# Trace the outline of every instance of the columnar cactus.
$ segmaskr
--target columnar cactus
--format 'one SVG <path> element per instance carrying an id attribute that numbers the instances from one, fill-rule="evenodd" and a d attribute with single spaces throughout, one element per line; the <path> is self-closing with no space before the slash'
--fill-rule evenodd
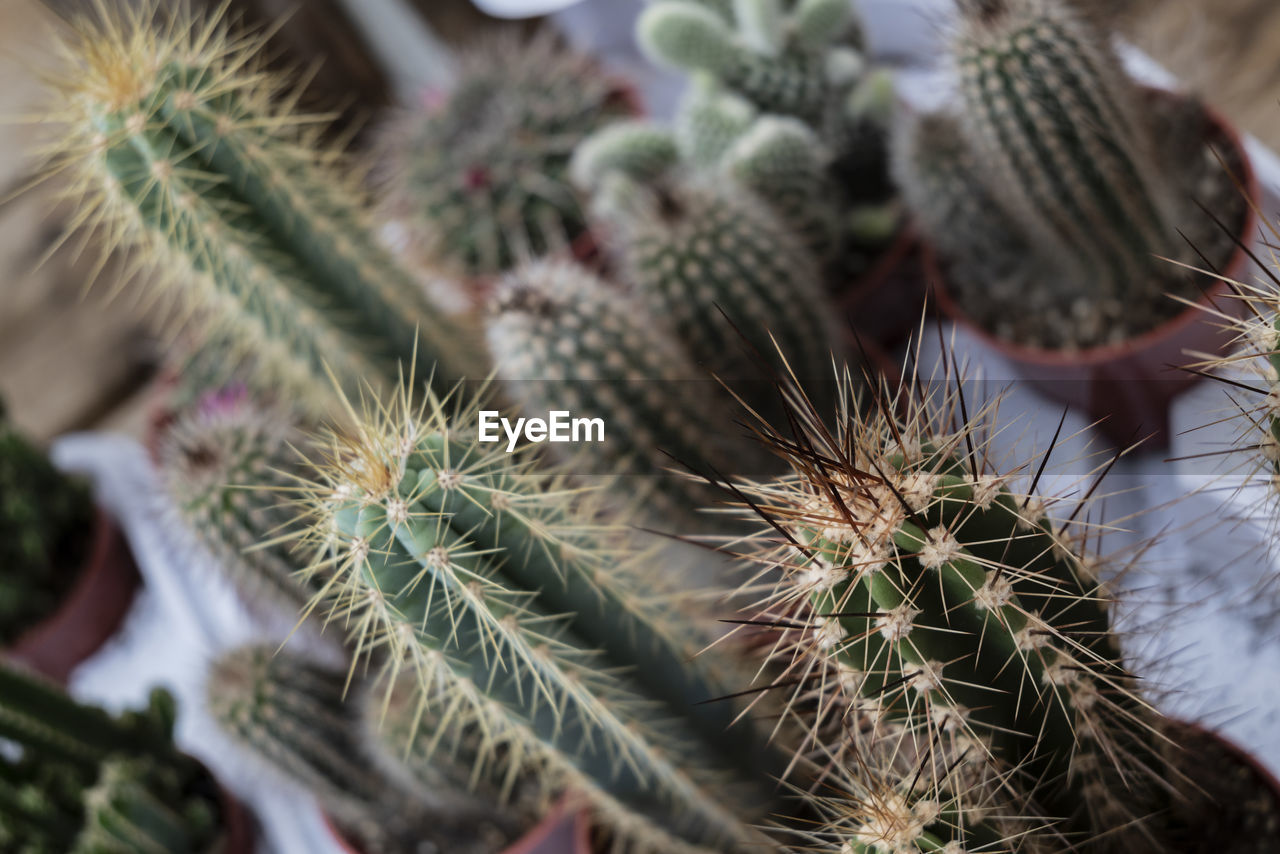
<path id="1" fill-rule="evenodd" d="M 502 37 L 463 54 L 457 87 L 450 93 L 430 96 L 424 110 L 406 116 L 387 128 L 381 172 L 384 213 L 403 227 L 414 252 L 427 261 L 470 276 L 496 276 L 524 261 L 570 245 L 587 231 L 585 215 L 566 173 L 575 146 L 593 131 L 631 111 L 622 91 L 589 57 L 572 52 L 545 35 L 532 38 Z"/>
<path id="2" fill-rule="evenodd" d="M 351 684 L 346 672 L 273 647 L 248 646 L 223 654 L 211 667 L 206 688 L 210 712 L 223 730 L 253 755 L 316 796 L 328 814 L 361 837 L 361 843 L 372 850 L 403 851 L 428 842 L 442 851 L 491 852 L 510 842 L 518 826 L 496 801 L 467 793 L 468 775 L 461 771 L 449 778 L 450 763 L 439 755 L 425 770 L 430 776 L 419 784 L 410 770 L 383 767 L 404 757 L 409 727 L 421 726 L 422 742 L 430 741 L 432 719 L 388 720 L 383 711 L 396 715 L 416 709 L 412 704 L 382 704 L 380 694 Z M 397 744 L 384 744 L 382 733 L 405 739 Z"/>
<path id="3" fill-rule="evenodd" d="M 475 443 L 475 412 L 449 420 L 440 404 L 429 399 L 424 407 L 402 403 L 334 444 L 329 465 L 317 473 L 312 510 L 320 516 L 311 536 L 323 553 L 317 570 L 336 574 L 334 619 L 349 627 L 360 656 L 376 650 L 389 678 L 407 678 L 415 688 L 414 703 L 451 731 L 478 734 L 477 774 L 528 778 L 547 799 L 569 790 L 584 798 L 601 826 L 629 851 L 735 851 L 761 841 L 752 826 L 769 800 L 756 790 L 770 756 L 730 701 L 711 702 L 728 694 L 713 674 L 715 658 L 691 659 L 699 644 L 690 630 L 654 606 L 654 576 L 643 555 L 630 557 L 623 537 L 595 513 L 593 492 L 538 472 L 523 450 L 514 454 Z"/>
<path id="4" fill-rule="evenodd" d="M 97 227 L 105 252 L 125 248 L 147 273 L 158 298 L 172 302 L 254 357 L 253 379 L 265 390 L 311 403 L 323 412 L 334 399 L 330 371 L 348 390 L 397 378 L 397 361 L 414 362 L 420 375 L 437 377 L 444 387 L 467 370 L 465 336 L 427 301 L 414 277 L 397 263 L 376 238 L 358 185 L 338 153 L 321 149 L 314 118 L 292 113 L 288 90 L 260 67 L 262 38 L 232 36 L 221 21 L 198 25 L 180 17 L 155 30 L 143 11 L 122 11 L 83 22 L 65 52 L 74 63 L 55 84 L 51 124 L 58 128 L 48 150 L 49 174 L 67 175 L 82 212 L 76 221 Z"/>
<path id="5" fill-rule="evenodd" d="M 77 704 L 58 689 L 37 679 L 0 666 L 0 737 L 17 745 L 20 751 L 0 754 L 0 847 L 7 851 L 78 854 L 124 854 L 143 850 L 160 854 L 212 854 L 220 849 L 218 806 L 211 799 L 212 783 L 196 762 L 175 752 L 171 739 L 174 716 L 173 699 L 162 691 L 153 692 L 148 709 L 114 719 L 98 708 Z"/>
<path id="6" fill-rule="evenodd" d="M 20 633 L 53 611 L 81 567 L 91 531 L 94 510 L 87 486 L 58 472 L 44 454 L 20 434 L 8 418 L 3 404 L 0 400 L 0 564 L 5 570 L 0 575 L 0 649 L 15 640 Z"/>
<path id="7" fill-rule="evenodd" d="M 632 491 L 635 477 L 659 478 L 649 482 L 639 503 L 651 518 L 685 518 L 706 506 L 715 495 L 694 479 L 665 470 L 683 465 L 697 472 L 727 471 L 733 440 L 716 438 L 723 429 L 707 414 L 706 401 L 720 399 L 722 405 L 731 406 L 717 382 L 693 363 L 663 316 L 572 261 L 541 261 L 516 270 L 499 284 L 487 332 L 497 375 L 527 417 L 540 417 L 560 409 L 579 419 L 596 419 L 595 434 L 580 437 L 597 444 L 573 444 L 574 462 L 599 475 L 624 475 L 619 484 Z"/>
<path id="8" fill-rule="evenodd" d="M 306 443 L 302 432 L 292 418 L 282 411 L 257 404 L 241 386 L 208 394 L 177 415 L 176 421 L 165 429 L 157 448 L 158 467 L 166 508 L 175 513 L 176 545 L 182 550 L 190 538 L 213 558 L 215 571 L 223 572 L 247 594 L 255 598 L 264 595 L 292 607 L 305 603 L 314 592 L 299 577 L 302 560 L 290 552 L 288 541 L 298 522 L 292 502 L 298 487 Z"/>
<path id="9" fill-rule="evenodd" d="M 1060 348 L 1097 346 L 1142 334 L 1178 309 L 1163 296 L 1171 290 L 1190 299 L 1196 296 L 1193 278 L 1162 258 L 1201 262 L 1186 246 L 1179 230 L 1217 265 L 1225 266 L 1232 250 L 1230 236 L 1205 231 L 1193 200 L 1217 202 L 1232 184 L 1212 152 L 1219 149 L 1235 171 L 1240 155 L 1227 140 L 1215 137 L 1201 105 L 1183 96 L 1144 91 L 1126 75 L 1105 31 L 1065 0 L 962 0 L 960 24 L 952 49 L 960 80 L 960 105 L 949 113 L 902 125 L 897 176 L 925 231 L 944 252 L 963 305 L 997 333 L 1034 346 Z M 1247 215 L 1245 203 L 1227 194 L 1222 219 L 1233 227 Z M 1002 289 L 989 287 L 992 279 L 1007 279 L 1011 269 L 1015 280 Z M 1024 319 L 1001 322 L 1016 307 Z"/>
<path id="10" fill-rule="evenodd" d="M 845 421 L 829 434 L 803 405 L 793 423 L 816 426 L 775 438 L 791 459 L 794 474 L 778 481 L 740 487 L 751 516 L 763 517 L 761 562 L 780 570 L 754 621 L 778 632 L 773 656 L 787 672 L 773 682 L 793 694 L 792 712 L 809 722 L 814 756 L 850 789 L 826 805 L 834 823 L 828 850 L 876 854 L 891 852 L 1000 850 L 1023 837 L 1040 837 L 1037 850 L 1066 850 L 1058 838 L 1087 851 L 1159 850 L 1161 813 L 1171 802 L 1157 714 L 1138 697 L 1108 620 L 1109 595 L 1079 530 L 1056 520 L 1039 498 L 1014 492 L 1008 478 L 985 469 L 982 435 L 989 411 L 957 429 L 957 399 L 908 391 L 864 414 L 852 403 L 841 408 Z"/>

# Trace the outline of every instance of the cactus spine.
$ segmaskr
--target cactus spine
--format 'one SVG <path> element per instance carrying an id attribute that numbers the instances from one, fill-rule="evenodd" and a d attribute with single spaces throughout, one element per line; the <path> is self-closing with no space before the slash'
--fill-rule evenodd
<path id="1" fill-rule="evenodd" d="M 575 145 L 607 122 L 625 115 L 628 109 L 618 88 L 590 58 L 571 52 L 546 35 L 526 40 L 502 37 L 464 55 L 457 88 L 424 113 L 408 115 L 388 129 L 384 145 L 386 163 L 381 170 L 384 213 L 404 226 L 414 251 L 427 260 L 472 276 L 497 276 L 525 260 L 568 246 L 586 231 L 585 215 L 566 173 Z"/>
<path id="2" fill-rule="evenodd" d="M 0 666 L 0 737 L 19 746 L 21 752 L 0 755 L 0 846 L 9 851 L 79 854 L 129 854 L 143 850 L 160 854 L 200 854 L 220 850 L 216 805 L 210 801 L 211 783 L 200 767 L 174 750 L 171 738 L 174 715 L 173 699 L 163 691 L 153 692 L 148 709 L 114 718 L 98 708 L 77 704 L 58 689 L 38 679 Z"/>
<path id="3" fill-rule="evenodd" d="M 81 564 L 93 518 L 93 506 L 87 487 L 57 471 L 45 455 L 20 435 L 8 418 L 4 405 L 0 400 L 0 565 L 6 569 L 0 575 L 0 649 L 14 642 L 21 633 L 54 610 Z"/>
<path id="4" fill-rule="evenodd" d="M 81 22 L 76 42 L 64 49 L 77 63 L 56 83 L 58 139 L 49 146 L 50 172 L 70 173 L 82 212 L 78 222 L 95 225 L 104 237 L 104 252 L 124 247 L 157 282 L 158 292 L 255 357 L 254 379 L 264 390 L 299 397 L 323 412 L 334 399 L 327 368 L 349 389 L 395 379 L 399 359 L 446 384 L 465 370 L 465 337 L 428 304 L 417 283 L 376 240 L 359 189 L 336 153 L 321 149 L 314 119 L 289 112 L 292 100 L 280 84 L 260 68 L 261 37 L 232 37 L 218 20 L 199 25 L 179 17 L 157 32 L 143 11 L 121 11 L 100 22 Z"/>
<path id="5" fill-rule="evenodd" d="M 478 733 L 477 773 L 529 777 L 548 798 L 568 789 L 585 796 L 599 823 L 622 844 L 646 851 L 698 851 L 734 849 L 760 841 L 750 822 L 762 798 L 752 790 L 760 778 L 741 765 L 763 761 L 760 747 L 746 723 L 735 724 L 732 703 L 697 704 L 726 694 L 710 674 L 711 661 L 691 662 L 685 629 L 658 616 L 652 602 L 652 573 L 642 581 L 651 593 L 640 597 L 624 542 L 592 511 L 591 493 L 540 473 L 522 456 L 472 445 L 475 413 L 451 420 L 433 399 L 420 408 L 402 400 L 394 409 L 336 444 L 315 485 L 315 541 L 323 550 L 320 569 L 337 573 L 335 616 L 349 626 L 361 654 L 379 648 L 390 677 L 401 674 L 415 686 L 415 701 L 451 731 Z"/>
<path id="6" fill-rule="evenodd" d="M 930 398 L 909 387 L 864 415 L 853 402 L 841 407 L 844 423 L 832 434 L 802 405 L 792 423 L 811 425 L 800 438 L 775 436 L 779 449 L 790 449 L 792 476 L 742 489 L 753 515 L 765 517 L 769 536 L 759 559 L 780 569 L 775 589 L 763 599 L 764 621 L 783 634 L 773 653 L 795 687 L 792 710 L 810 723 L 815 758 L 852 780 L 849 802 L 835 812 L 835 850 L 866 852 L 1003 850 L 1029 834 L 1052 851 L 1057 838 L 1088 851 L 1143 850 L 1159 837 L 1161 814 L 1170 800 L 1156 714 L 1137 696 L 1108 619 L 1109 596 L 1077 530 L 1054 520 L 1039 499 L 1014 493 L 1007 479 L 982 468 L 981 434 L 989 412 L 956 430 L 956 393 Z M 1036 826 L 1035 817 L 1061 820 L 1057 827 Z"/>

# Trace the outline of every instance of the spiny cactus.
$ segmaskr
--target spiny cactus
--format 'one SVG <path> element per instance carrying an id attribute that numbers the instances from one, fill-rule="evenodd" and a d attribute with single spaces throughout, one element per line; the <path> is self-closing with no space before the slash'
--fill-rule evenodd
<path id="1" fill-rule="evenodd" d="M 243 387 L 231 387 L 206 395 L 178 414 L 174 423 L 166 428 L 156 451 L 165 509 L 178 517 L 173 521 L 178 549 L 190 538 L 211 555 L 217 571 L 225 572 L 249 597 L 266 596 L 296 608 L 314 593 L 299 577 L 301 559 L 291 553 L 287 542 L 298 521 L 291 500 L 298 487 L 306 438 L 293 418 L 279 409 L 258 404 Z"/>
<path id="2" fill-rule="evenodd" d="M 176 12 L 160 28 L 151 27 L 152 3 L 81 20 L 63 51 L 71 65 L 53 83 L 49 124 L 57 131 L 46 152 L 49 174 L 65 176 L 80 211 L 76 223 L 91 226 L 105 253 L 125 248 L 162 300 L 169 300 L 254 358 L 254 384 L 325 411 L 334 399 L 330 370 L 348 390 L 397 378 L 397 362 L 414 363 L 422 376 L 436 376 L 445 387 L 468 368 L 465 335 L 429 305 L 418 284 L 376 240 L 358 183 L 337 152 L 321 148 L 316 118 L 292 112 L 293 98 L 283 83 L 262 69 L 263 36 L 232 35 L 218 17 L 199 24 Z"/>
<path id="3" fill-rule="evenodd" d="M 707 505 L 713 495 L 693 479 L 664 470 L 683 465 L 699 472 L 728 470 L 733 442 L 717 440 L 718 424 L 705 414 L 708 399 L 730 403 L 714 380 L 695 366 L 662 316 L 579 265 L 566 261 L 543 261 L 524 266 L 506 277 L 499 286 L 487 331 L 497 376 L 528 417 L 540 417 L 559 409 L 581 419 L 598 419 L 598 434 L 590 437 L 596 444 L 571 444 L 574 462 L 598 475 L 623 475 L 620 485 L 631 491 L 634 477 L 646 477 L 639 504 L 651 518 L 684 518 Z"/>
<path id="4" fill-rule="evenodd" d="M 360 655 L 377 651 L 389 678 L 411 679 L 416 706 L 434 715 L 447 731 L 476 733 L 478 774 L 528 778 L 547 800 L 567 790 L 585 798 L 599 826 L 629 851 L 734 851 L 761 841 L 752 826 L 769 800 L 757 789 L 771 756 L 729 701 L 709 702 L 726 694 L 715 674 L 715 658 L 692 660 L 696 632 L 656 606 L 653 573 L 644 555 L 632 554 L 623 536 L 593 510 L 594 492 L 539 472 L 525 450 L 510 454 L 475 443 L 476 412 L 449 419 L 440 403 L 430 398 L 420 407 L 405 400 L 345 438 L 336 438 L 327 466 L 317 471 L 312 508 L 319 518 L 311 537 L 322 551 L 317 570 L 334 574 L 332 619 L 348 627 Z"/>
<path id="5" fill-rule="evenodd" d="M 965 308 L 1000 335 L 1031 346 L 1063 348 L 1095 346 L 1141 335 L 1179 309 L 1163 295 L 1171 290 L 1192 300 L 1198 295 L 1194 278 L 1161 259 L 1200 260 L 1186 249 L 1181 233 L 1216 265 L 1225 265 L 1231 254 L 1230 235 L 1205 233 L 1194 199 L 1218 201 L 1233 184 L 1212 152 L 1219 151 L 1238 175 L 1241 155 L 1192 98 L 1144 91 L 1126 76 L 1106 34 L 1065 0 L 964 0 L 952 50 L 960 78 L 960 104 L 951 114 L 903 124 L 897 175 L 925 231 L 945 253 Z M 1244 200 L 1226 198 L 1221 219 L 1235 228 L 1248 215 Z M 1017 280 L 989 292 L 988 281 L 1009 279 L 1009 269 Z M 1015 307 L 1022 320 L 1007 320 Z"/>
<path id="6" fill-rule="evenodd" d="M 211 667 L 206 688 L 210 711 L 222 729 L 245 749 L 315 795 L 330 816 L 359 835 L 369 851 L 410 851 L 429 843 L 438 851 L 487 853 L 509 844 L 519 826 L 494 799 L 467 794 L 468 773 L 446 774 L 451 765 L 439 755 L 433 765 L 413 768 L 430 775 L 419 783 L 408 768 L 389 769 L 383 766 L 401 761 L 413 726 L 420 725 L 424 744 L 431 740 L 430 718 L 420 721 L 412 716 L 413 704 L 381 704 L 380 695 L 350 682 L 346 673 L 298 654 L 261 646 L 248 646 L 223 654 Z M 410 711 L 409 721 L 384 718 L 384 708 L 395 714 Z M 382 741 L 392 735 L 405 739 L 393 745 Z"/>
<path id="7" fill-rule="evenodd" d="M 528 39 L 502 37 L 463 53 L 457 88 L 387 128 L 380 172 L 385 215 L 404 226 L 414 252 L 429 262 L 472 276 L 497 276 L 520 262 L 568 246 L 587 231 L 586 217 L 566 172 L 575 146 L 593 131 L 631 111 L 621 90 L 592 59 L 564 48 L 546 34 Z"/>
<path id="8" fill-rule="evenodd" d="M 987 469 L 984 439 L 995 413 L 987 408 L 970 420 L 955 390 L 921 389 L 910 383 L 895 397 L 882 392 L 868 412 L 848 400 L 834 432 L 797 396 L 792 423 L 804 426 L 800 436 L 776 432 L 772 441 L 791 461 L 794 473 L 781 480 L 738 487 L 747 514 L 761 519 L 759 560 L 777 569 L 776 586 L 761 599 L 752 622 L 777 632 L 772 655 L 785 672 L 772 683 L 792 695 L 791 712 L 809 723 L 813 760 L 829 765 L 847 790 L 828 805 L 838 839 L 823 850 L 875 853 L 1007 850 L 1026 837 L 1040 837 L 1031 850 L 1066 850 L 1063 840 L 1083 851 L 1170 850 L 1159 834 L 1175 781 L 1164 760 L 1159 716 L 1136 693 L 1108 619 L 1110 600 L 1098 560 L 1088 551 L 1089 530 L 1057 519 L 1041 499 L 1016 492 L 1008 475 Z"/>
<path id="9" fill-rule="evenodd" d="M 43 453 L 22 436 L 8 418 L 4 405 L 0 400 L 0 565 L 5 569 L 0 575 L 0 649 L 6 646 L 56 608 L 81 567 L 90 538 L 94 509 L 87 485 L 61 474 Z"/>
<path id="10" fill-rule="evenodd" d="M 175 752 L 171 738 L 175 712 L 172 698 L 163 691 L 153 692 L 148 709 L 114 718 L 98 708 L 78 704 L 54 686 L 0 665 L 0 737 L 16 744 L 20 752 L 0 754 L 0 848 L 36 854 L 132 854 L 141 850 L 161 854 L 210 854 L 221 849 L 219 816 L 211 781 L 197 763 Z"/>

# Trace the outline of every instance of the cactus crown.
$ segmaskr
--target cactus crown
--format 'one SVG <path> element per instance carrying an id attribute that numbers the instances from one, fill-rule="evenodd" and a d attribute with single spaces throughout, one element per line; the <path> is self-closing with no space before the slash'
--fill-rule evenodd
<path id="1" fill-rule="evenodd" d="M 586 232 L 585 216 L 566 174 L 572 152 L 579 142 L 607 122 L 625 115 L 629 108 L 620 90 L 589 57 L 572 52 L 546 34 L 525 39 L 511 34 L 465 52 L 456 89 L 425 104 L 425 112 L 409 114 L 387 129 L 381 173 L 384 213 L 404 227 L 414 250 L 428 262 L 474 276 L 499 275 L 521 261 L 567 247 Z"/>
<path id="2" fill-rule="evenodd" d="M 85 854 L 146 850 L 164 854 L 210 854 L 219 849 L 217 807 L 211 800 L 211 781 L 197 763 L 175 752 L 171 739 L 175 710 L 172 697 L 161 690 L 153 692 L 147 709 L 113 718 L 101 709 L 76 703 L 55 686 L 0 665 L 0 737 L 18 748 L 0 755 L 0 845 L 4 850 Z"/>
<path id="3" fill-rule="evenodd" d="M 0 648 L 12 642 L 24 631 L 55 608 L 80 567 L 86 550 L 93 518 L 93 505 L 87 486 L 60 473 L 40 450 L 23 437 L 9 420 L 0 401 L 0 564 L 5 570 L 0 576 Z"/>
<path id="4" fill-rule="evenodd" d="M 710 660 L 691 662 L 697 632 L 655 607 L 653 574 L 635 575 L 647 556 L 630 554 L 624 534 L 597 513 L 598 492 L 540 472 L 526 452 L 512 455 L 474 443 L 476 412 L 429 397 L 417 406 L 405 394 L 346 437 L 335 438 L 328 463 L 317 472 L 311 506 L 319 520 L 309 535 L 319 553 L 317 569 L 331 574 L 329 617 L 349 627 L 360 657 L 376 649 L 390 679 L 410 679 L 416 705 L 440 721 L 441 730 L 475 733 L 477 773 L 514 783 L 529 778 L 548 799 L 566 790 L 584 794 L 603 827 L 638 850 L 693 851 L 748 844 L 756 838 L 749 812 L 761 801 L 750 766 L 763 758 L 750 726 L 735 723 L 732 703 L 698 704 L 723 695 Z"/>
<path id="5" fill-rule="evenodd" d="M 756 607 L 752 622 L 777 634 L 771 652 L 782 673 L 768 677 L 791 695 L 790 712 L 809 725 L 810 757 L 829 768 L 836 794 L 822 804 L 833 825 L 817 836 L 835 849 L 871 854 L 944 850 L 1001 850 L 1027 837 L 1046 850 L 1061 850 L 1063 840 L 1089 851 L 1132 850 L 1159 839 L 1161 815 L 1170 799 L 1156 713 L 1138 696 L 1108 619 L 1109 597 L 1076 507 L 1063 522 L 1045 500 L 1015 491 L 1011 475 L 988 471 L 985 432 L 994 421 L 994 403 L 971 417 L 961 394 L 913 383 L 894 397 L 884 390 L 865 408 L 848 399 L 832 432 L 802 399 L 795 396 L 796 437 L 774 434 L 771 441 L 791 462 L 794 474 L 776 481 L 737 487 L 748 513 L 765 521 L 757 537 L 760 562 L 776 569 L 776 582 Z M 1036 471 L 1036 462 L 1014 471 Z"/>
<path id="6" fill-rule="evenodd" d="M 82 213 L 75 222 L 98 240 L 103 254 L 125 249 L 159 301 L 169 301 L 227 345 L 229 371 L 239 357 L 253 357 L 250 379 L 266 391 L 325 411 L 334 400 L 327 369 L 349 390 L 379 379 L 393 385 L 398 361 L 416 358 L 424 375 L 438 361 L 440 381 L 466 371 L 466 337 L 427 303 L 418 282 L 379 244 L 357 179 L 340 154 L 321 141 L 322 118 L 294 113 L 295 94 L 282 80 L 262 69 L 263 35 L 235 36 L 217 13 L 204 23 L 170 12 L 166 25 L 151 26 L 161 4 L 145 3 L 138 9 L 109 11 L 81 20 L 62 49 L 70 67 L 50 82 L 55 105 L 46 121 L 56 134 L 45 150 L 48 174 L 69 176 L 68 191 Z"/>

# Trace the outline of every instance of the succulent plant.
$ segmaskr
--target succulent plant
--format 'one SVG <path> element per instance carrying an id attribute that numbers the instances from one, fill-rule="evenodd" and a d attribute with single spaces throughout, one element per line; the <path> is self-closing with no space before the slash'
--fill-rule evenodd
<path id="1" fill-rule="evenodd" d="M 265 646 L 247 646 L 223 654 L 211 666 L 206 689 L 210 711 L 221 728 L 250 754 L 315 795 L 328 815 L 356 834 L 369 852 L 415 852 L 424 843 L 449 852 L 489 852 L 508 844 L 517 828 L 515 811 L 504 809 L 497 799 L 468 793 L 468 774 L 460 769 L 451 778 L 446 773 L 452 767 L 441 752 L 430 765 L 409 763 L 415 753 L 405 753 L 412 729 L 421 728 L 423 744 L 431 740 L 430 720 L 413 717 L 414 704 L 382 702 L 381 694 L 366 686 L 352 685 L 345 670 L 322 664 L 303 655 Z"/>
<path id="2" fill-rule="evenodd" d="M 303 467 L 306 438 L 295 418 L 279 408 L 259 404 L 244 387 L 233 386 L 204 396 L 180 412 L 159 438 L 156 455 L 165 508 L 177 515 L 172 526 L 179 550 L 190 553 L 186 543 L 193 541 L 213 558 L 213 570 L 225 573 L 246 595 L 281 601 L 292 611 L 316 593 L 299 577 L 306 560 L 291 553 L 289 539 L 299 524 L 292 502 Z"/>
<path id="3" fill-rule="evenodd" d="M 50 125 L 58 129 L 46 152 L 49 174 L 65 175 L 81 212 L 76 222 L 93 226 L 105 253 L 125 249 L 148 280 L 158 301 L 169 301 L 255 362 L 250 377 L 263 390 L 326 412 L 335 399 L 330 372 L 349 391 L 370 383 L 394 384 L 399 361 L 446 387 L 470 367 L 465 331 L 430 305 L 413 275 L 399 265 L 377 239 L 362 192 L 340 153 L 322 147 L 315 117 L 295 113 L 286 84 L 262 69 L 262 37 L 231 34 L 220 16 L 199 24 L 175 11 L 165 25 L 153 27 L 146 9 L 82 18 L 64 52 L 73 62 L 53 86 Z"/>
<path id="4" fill-rule="evenodd" d="M 0 845 L 4 850 L 48 854 L 129 854 L 140 851 L 174 854 L 197 854 L 221 850 L 219 813 L 212 781 L 198 764 L 176 752 L 171 739 L 175 711 L 172 698 L 162 690 L 153 692 L 147 709 L 115 718 L 98 708 L 78 704 L 53 685 L 0 665 L 0 736 L 19 748 L 0 755 Z"/>
<path id="5" fill-rule="evenodd" d="M 1143 333 L 1179 308 L 1163 296 L 1170 289 L 1194 300 L 1195 281 L 1162 258 L 1199 262 L 1179 233 L 1220 265 L 1231 255 L 1230 235 L 1206 233 L 1194 201 L 1218 200 L 1232 183 L 1209 149 L 1221 148 L 1228 160 L 1239 157 L 1223 139 L 1206 138 L 1207 114 L 1192 98 L 1144 91 L 1126 75 L 1105 31 L 1065 0 L 962 0 L 960 26 L 952 48 L 960 79 L 960 102 L 950 113 L 904 124 L 896 173 L 926 232 L 948 255 L 965 308 L 980 312 L 1003 336 L 1041 347 L 1081 347 L 1113 342 Z M 1223 220 L 1244 219 L 1244 201 L 1227 196 Z M 1027 317 L 1014 323 L 1000 318 L 1016 306 Z"/>
<path id="6" fill-rule="evenodd" d="M 601 828 L 623 846 L 639 851 L 703 851 L 735 849 L 761 840 L 752 823 L 768 805 L 767 774 L 773 757 L 746 720 L 735 722 L 736 710 L 720 684 L 715 655 L 692 659 L 701 642 L 693 625 L 679 619 L 675 600 L 659 608 L 656 581 L 644 555 L 632 553 L 625 535 L 595 509 L 599 490 L 570 484 L 537 468 L 526 448 L 511 454 L 473 442 L 477 414 L 465 408 L 451 419 L 441 402 L 429 397 L 422 406 L 401 402 L 334 442 L 329 464 L 317 471 L 310 504 L 318 519 L 310 538 L 319 551 L 317 570 L 335 575 L 333 619 L 348 627 L 358 658 L 376 652 L 386 678 L 410 680 L 413 707 L 438 718 L 440 732 L 477 734 L 476 774 L 527 779 L 547 801 L 568 790 L 583 798 Z"/>
<path id="7" fill-rule="evenodd" d="M 9 419 L 0 400 L 0 564 L 5 570 L 0 575 L 0 649 L 13 642 L 22 632 L 53 611 L 76 576 L 87 551 L 94 510 L 88 486 L 59 472 L 42 452 L 21 435 Z"/>
<path id="8" fill-rule="evenodd" d="M 847 402 L 832 433 L 798 396 L 792 424 L 804 425 L 800 435 L 773 433 L 772 442 L 791 460 L 793 474 L 779 480 L 736 487 L 746 513 L 760 520 L 758 561 L 776 569 L 775 582 L 753 609 L 752 623 L 776 634 L 771 653 L 784 673 L 768 677 L 791 697 L 790 711 L 809 725 L 810 757 L 829 768 L 819 805 L 829 824 L 807 837 L 822 850 L 878 854 L 933 851 L 1167 851 L 1178 840 L 1160 837 L 1177 782 L 1165 756 L 1161 717 L 1140 696 L 1109 621 L 1110 598 L 1102 564 L 1089 548 L 1093 533 L 1076 521 L 1079 508 L 1059 518 L 1043 499 L 1016 490 L 1010 475 L 989 469 L 984 439 L 995 420 L 990 407 L 971 418 L 958 391 L 908 385 L 897 395 L 879 393 L 870 409 Z"/>
<path id="9" fill-rule="evenodd" d="M 404 227 L 414 253 L 431 263 L 472 276 L 497 276 L 521 262 L 570 245 L 587 231 L 586 216 L 566 173 L 575 146 L 596 129 L 631 112 L 622 89 L 589 57 L 573 52 L 545 34 L 529 38 L 510 36 L 495 38 L 463 53 L 457 86 L 448 93 L 430 96 L 424 107 L 387 126 L 380 169 L 384 214 Z"/>

